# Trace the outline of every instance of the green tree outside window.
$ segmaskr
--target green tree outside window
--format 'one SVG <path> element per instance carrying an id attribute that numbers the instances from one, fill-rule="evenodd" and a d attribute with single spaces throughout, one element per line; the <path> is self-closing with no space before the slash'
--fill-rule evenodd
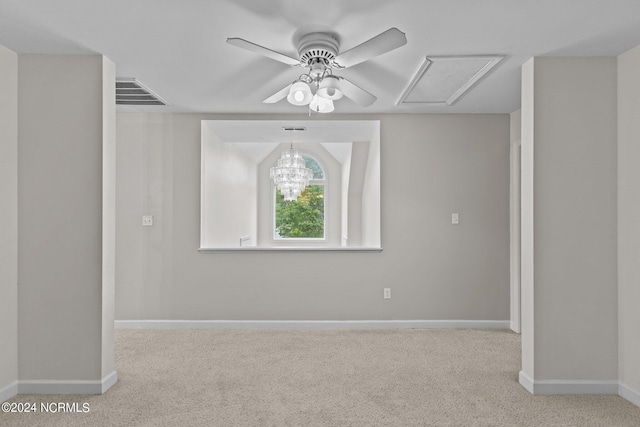
<path id="1" fill-rule="evenodd" d="M 285 201 L 279 190 L 276 191 L 276 235 L 281 238 L 324 238 L 324 185 L 309 185 L 295 201 Z"/>

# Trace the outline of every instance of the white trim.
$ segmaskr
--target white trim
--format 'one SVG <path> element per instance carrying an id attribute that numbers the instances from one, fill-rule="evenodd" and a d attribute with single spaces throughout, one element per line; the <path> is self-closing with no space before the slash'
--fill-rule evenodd
<path id="1" fill-rule="evenodd" d="M 113 371 L 100 380 L 20 380 L 18 386 L 18 394 L 103 394 L 117 382 L 117 371 Z"/>
<path id="2" fill-rule="evenodd" d="M 621 382 L 618 385 L 618 394 L 622 397 L 640 408 L 640 391 L 632 389 L 632 388 Z"/>
<path id="3" fill-rule="evenodd" d="M 534 382 L 532 378 L 531 378 L 526 374 L 522 371 L 520 371 L 519 374 L 519 383 L 528 391 L 532 394 L 534 394 Z"/>
<path id="4" fill-rule="evenodd" d="M 200 248 L 197 250 L 201 253 L 236 253 L 277 252 L 355 252 L 374 252 L 378 253 L 383 251 L 383 247 L 325 247 L 295 246 L 267 247 L 262 247 L 250 246 L 248 247 L 238 247 L 216 248 Z M 305 240 L 310 243 L 310 238 Z"/>
<path id="5" fill-rule="evenodd" d="M 115 329 L 286 329 L 324 330 L 371 329 L 509 329 L 509 321 L 485 320 L 365 320 L 339 321 L 327 320 L 323 321 L 307 320 L 278 320 L 272 321 L 250 320 L 115 320 Z"/>
<path id="6" fill-rule="evenodd" d="M 117 373 L 114 369 L 113 371 L 104 377 L 102 378 L 101 385 L 101 393 L 99 394 L 103 394 L 107 391 L 114 385 L 115 385 L 118 379 Z"/>
<path id="7" fill-rule="evenodd" d="M 520 384 L 531 393 L 535 395 L 618 395 L 618 381 L 579 380 L 534 380 L 520 370 L 519 377 Z"/>
<path id="8" fill-rule="evenodd" d="M 542 381 L 534 381 L 534 394 L 551 395 L 618 395 L 618 385 L 617 381 L 612 381 L 568 380 L 546 380 Z"/>
<path id="9" fill-rule="evenodd" d="M 18 388 L 19 384 L 18 381 L 14 381 L 1 388 L 0 389 L 0 402 L 4 402 L 16 395 L 18 394 Z"/>

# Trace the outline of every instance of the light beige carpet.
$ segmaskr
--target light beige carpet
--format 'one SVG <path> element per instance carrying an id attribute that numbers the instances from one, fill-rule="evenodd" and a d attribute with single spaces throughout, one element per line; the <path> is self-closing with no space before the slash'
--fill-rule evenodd
<path id="1" fill-rule="evenodd" d="M 118 330 L 116 334 L 116 366 L 119 382 L 103 396 L 52 396 L 18 395 L 11 402 L 52 402 L 89 403 L 90 413 L 22 414 L 0 414 L 0 426 L 409 426 L 640 426 L 640 409 L 618 396 L 532 396 L 519 385 L 520 343 L 518 335 L 505 331 L 458 330 L 328 331 L 193 330 Z"/>

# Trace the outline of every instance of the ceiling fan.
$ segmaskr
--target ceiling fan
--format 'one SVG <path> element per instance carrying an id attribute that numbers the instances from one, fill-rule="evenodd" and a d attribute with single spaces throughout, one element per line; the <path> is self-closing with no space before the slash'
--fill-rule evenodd
<path id="1" fill-rule="evenodd" d="M 276 103 L 286 97 L 289 103 L 298 106 L 308 106 L 313 112 L 326 113 L 334 110 L 333 101 L 346 96 L 361 106 L 366 107 L 374 103 L 377 98 L 373 95 L 343 77 L 333 74 L 333 70 L 341 70 L 366 61 L 407 44 L 406 35 L 396 28 L 392 28 L 345 52 L 340 52 L 340 44 L 337 38 L 331 34 L 323 32 L 314 32 L 302 36 L 298 43 L 298 59 L 239 38 L 228 38 L 226 43 L 240 47 L 294 67 L 308 69 L 307 73 L 301 75 L 293 82 L 269 97 L 263 100 L 264 103 Z"/>

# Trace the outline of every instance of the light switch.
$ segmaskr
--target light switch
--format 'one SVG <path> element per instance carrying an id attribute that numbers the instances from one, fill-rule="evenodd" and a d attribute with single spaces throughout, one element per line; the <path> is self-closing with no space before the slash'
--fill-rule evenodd
<path id="1" fill-rule="evenodd" d="M 451 223 L 454 225 L 458 225 L 459 223 L 459 214 L 457 213 L 452 213 L 451 218 Z"/>
<path id="2" fill-rule="evenodd" d="M 153 226 L 153 216 L 147 215 L 142 217 L 142 225 L 145 226 Z"/>

